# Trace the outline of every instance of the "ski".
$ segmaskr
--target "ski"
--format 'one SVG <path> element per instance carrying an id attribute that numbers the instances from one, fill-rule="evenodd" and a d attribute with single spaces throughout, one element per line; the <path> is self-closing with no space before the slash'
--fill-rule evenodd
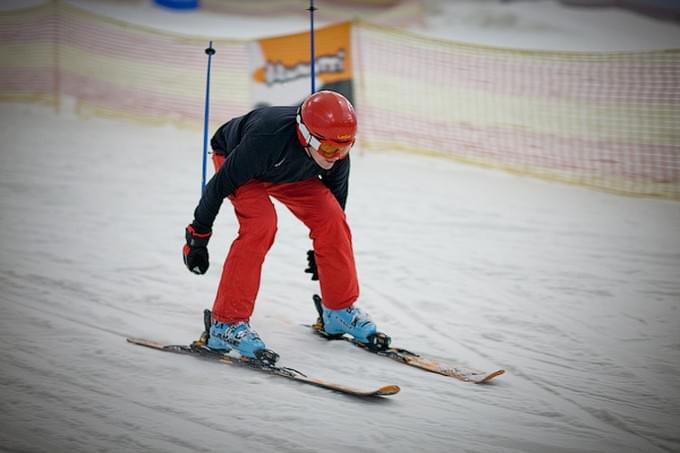
<path id="1" fill-rule="evenodd" d="M 295 369 L 286 367 L 280 367 L 264 361 L 242 357 L 234 357 L 224 353 L 207 348 L 202 342 L 202 340 L 198 340 L 189 345 L 167 344 L 152 340 L 140 338 L 126 338 L 129 343 L 167 352 L 189 355 L 218 362 L 223 364 L 237 366 L 262 372 L 272 375 L 286 378 L 294 381 L 319 387 L 357 397 L 383 397 L 397 394 L 401 389 L 395 385 L 388 385 L 372 390 L 363 390 L 310 377 Z"/>
<path id="2" fill-rule="evenodd" d="M 391 338 L 383 333 L 378 333 L 370 339 L 372 343 L 366 344 L 358 341 L 347 335 L 330 335 L 324 332 L 323 327 L 321 297 L 315 294 L 313 298 L 319 317 L 314 325 L 305 325 L 312 329 L 314 333 L 328 340 L 340 340 L 348 342 L 361 349 L 383 357 L 386 357 L 401 363 L 430 372 L 457 379 L 464 382 L 479 384 L 487 383 L 506 372 L 503 368 L 489 372 L 467 367 L 450 365 L 418 354 L 405 349 L 390 346 Z"/>

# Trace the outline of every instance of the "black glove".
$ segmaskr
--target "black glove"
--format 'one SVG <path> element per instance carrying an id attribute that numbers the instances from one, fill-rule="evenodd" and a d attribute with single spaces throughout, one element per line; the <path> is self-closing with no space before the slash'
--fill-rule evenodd
<path id="1" fill-rule="evenodd" d="M 204 233 L 198 233 L 191 224 L 186 227 L 186 243 L 183 248 L 183 255 L 184 263 L 190 271 L 196 274 L 203 274 L 208 270 L 209 264 L 209 256 L 207 246 L 209 240 L 212 233 L 211 231 Z"/>
<path id="2" fill-rule="evenodd" d="M 316 263 L 314 252 L 313 250 L 309 250 L 307 253 L 308 268 L 306 270 L 305 268 L 305 273 L 309 273 L 312 274 L 311 279 L 311 280 L 315 281 L 319 280 L 318 272 L 317 268 Z"/>

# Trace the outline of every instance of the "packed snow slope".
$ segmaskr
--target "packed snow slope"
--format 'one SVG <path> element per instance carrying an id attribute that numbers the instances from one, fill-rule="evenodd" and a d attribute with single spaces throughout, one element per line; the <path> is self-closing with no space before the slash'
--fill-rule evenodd
<path id="1" fill-rule="evenodd" d="M 201 309 L 211 306 L 222 263 L 237 227 L 230 203 L 223 205 L 210 246 L 213 266 L 205 276 L 191 275 L 180 260 L 184 226 L 190 221 L 200 193 L 200 134 L 194 131 L 157 128 L 104 119 L 83 120 L 39 106 L 0 104 L 2 147 L 0 155 L 0 445 L 1 451 L 156 451 L 405 452 L 466 451 L 565 452 L 678 451 L 680 410 L 680 203 L 623 197 L 463 166 L 447 161 L 409 155 L 354 153 L 348 209 L 362 288 L 360 303 L 397 344 L 466 365 L 509 370 L 492 385 L 474 386 L 417 370 L 361 352 L 346 343 L 320 340 L 300 325 L 316 319 L 311 297 L 318 288 L 303 271 L 310 240 L 304 227 L 279 204 L 279 235 L 264 267 L 262 288 L 252 323 L 268 344 L 282 355 L 282 363 L 321 378 L 362 387 L 397 383 L 403 392 L 386 400 L 362 400 L 256 373 L 128 345 L 125 336 L 144 336 L 172 342 L 189 343 L 202 331 Z"/>
<path id="2" fill-rule="evenodd" d="M 362 155 L 355 149 L 348 209 L 362 290 L 360 303 L 400 345 L 469 366 L 507 369 L 509 373 L 487 386 L 468 385 L 365 354 L 347 344 L 323 342 L 300 325 L 316 319 L 310 296 L 319 288 L 304 273 L 308 231 L 279 204 L 279 235 L 263 270 L 263 285 L 252 323 L 285 364 L 321 378 L 366 388 L 389 383 L 401 385 L 402 393 L 383 401 L 361 400 L 259 374 L 131 346 L 125 336 L 144 336 L 172 342 L 190 342 L 202 331 L 201 309 L 211 306 L 222 262 L 238 228 L 229 202 L 224 205 L 211 241 L 212 267 L 204 277 L 190 274 L 180 261 L 184 227 L 190 220 L 200 192 L 200 133 L 99 119 L 83 120 L 39 106 L 0 104 L 0 422 L 0 451 L 316 452 L 373 451 L 564 452 L 680 452 L 680 246 L 680 203 L 622 197 L 457 165 L 447 161 L 394 153 Z M 428 1 L 425 23 L 411 29 L 439 37 L 499 46 L 564 50 L 627 50 L 678 47 L 680 27 L 616 10 L 586 11 L 559 7 L 553 2 L 436 1 Z M 113 17 L 183 33 L 248 38 L 299 31 L 307 25 L 306 17 L 267 19 L 216 17 L 199 12 L 179 15 L 145 5 L 73 1 Z"/>

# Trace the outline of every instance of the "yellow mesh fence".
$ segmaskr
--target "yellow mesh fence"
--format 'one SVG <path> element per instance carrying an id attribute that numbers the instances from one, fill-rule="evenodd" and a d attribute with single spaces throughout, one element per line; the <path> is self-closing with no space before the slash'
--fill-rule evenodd
<path id="1" fill-rule="evenodd" d="M 59 74 L 57 70 L 58 46 L 57 27 L 58 11 L 55 3 L 40 7 L 0 13 L 0 101 L 34 101 L 45 102 L 57 105 L 59 86 Z"/>
<path id="2" fill-rule="evenodd" d="M 94 14 L 62 2 L 52 2 L 40 7 L 0 14 L 0 32 L 3 38 L 0 48 L 1 62 L 0 99 L 42 99 L 56 102 L 61 95 L 75 97 L 79 112 L 118 116 L 158 124 L 170 122 L 179 125 L 197 127 L 202 119 L 207 59 L 203 49 L 208 45 L 205 39 L 159 31 Z M 213 58 L 212 82 L 215 88 L 211 94 L 211 122 L 215 125 L 250 109 L 247 42 L 236 40 L 215 40 L 214 45 L 218 50 L 220 58 Z"/>
<path id="3" fill-rule="evenodd" d="M 680 50 L 633 52 L 552 52 L 500 49 L 431 39 L 362 22 L 354 27 L 358 105 L 364 149 L 399 149 L 443 156 L 470 163 L 627 194 L 680 199 Z"/>
<path id="4" fill-rule="evenodd" d="M 366 150 L 401 150 L 438 155 L 469 163 L 626 194 L 680 200 L 680 50 L 633 52 L 546 52 L 491 48 L 425 38 L 391 28 L 358 22 L 353 27 L 353 55 L 356 101 L 360 122 L 361 143 Z M 40 7 L 0 13 L 0 100 L 39 101 L 58 105 L 62 94 L 76 99 L 79 112 L 112 115 L 158 124 L 167 123 L 197 127 L 202 123 L 207 58 L 203 51 L 207 44 L 205 38 L 168 33 L 96 15 L 56 0 Z M 211 128 L 251 108 L 249 41 L 221 39 L 213 42 L 218 54 L 212 59 Z"/>

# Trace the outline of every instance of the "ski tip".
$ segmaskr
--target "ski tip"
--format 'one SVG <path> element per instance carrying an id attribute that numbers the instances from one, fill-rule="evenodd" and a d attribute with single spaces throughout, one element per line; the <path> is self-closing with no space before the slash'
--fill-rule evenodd
<path id="1" fill-rule="evenodd" d="M 165 345 L 159 342 L 147 339 L 141 338 L 129 337 L 125 339 L 129 343 L 144 346 L 151 347 L 149 348 L 162 349 Z"/>
<path id="2" fill-rule="evenodd" d="M 505 374 L 506 370 L 502 369 L 489 373 L 480 380 L 475 383 L 480 384 L 482 384 L 487 383 L 495 378 L 504 374 Z"/>
<path id="3" fill-rule="evenodd" d="M 386 385 L 377 390 L 376 395 L 383 396 L 387 396 L 394 395 L 400 392 L 400 387 L 396 385 Z"/>

